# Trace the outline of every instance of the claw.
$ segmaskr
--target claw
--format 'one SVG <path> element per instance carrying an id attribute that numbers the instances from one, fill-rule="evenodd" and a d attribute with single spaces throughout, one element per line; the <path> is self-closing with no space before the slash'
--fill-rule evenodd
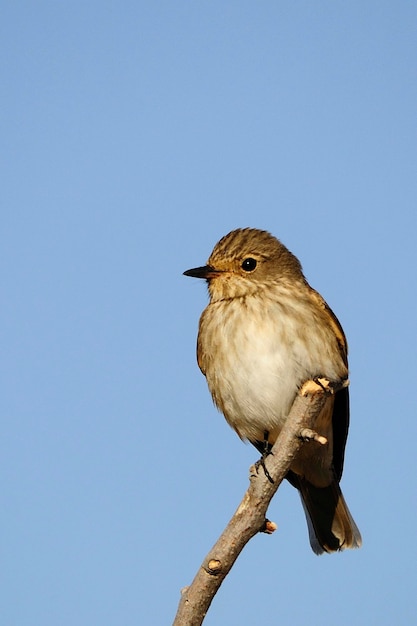
<path id="1" fill-rule="evenodd" d="M 263 470 L 266 477 L 269 481 L 269 482 L 274 483 L 274 481 L 267 469 L 265 465 L 265 457 L 272 453 L 268 452 L 266 455 L 262 455 L 262 457 L 257 461 L 256 461 L 254 465 L 257 473 L 259 472 L 259 469 L 261 466 Z"/>

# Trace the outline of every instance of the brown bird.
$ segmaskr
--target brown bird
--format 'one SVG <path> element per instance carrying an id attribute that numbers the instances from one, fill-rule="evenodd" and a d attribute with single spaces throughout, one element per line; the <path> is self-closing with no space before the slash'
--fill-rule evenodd
<path id="1" fill-rule="evenodd" d="M 288 415 L 298 390 L 305 381 L 322 377 L 335 382 L 348 379 L 347 342 L 339 321 L 323 299 L 306 281 L 299 261 L 280 241 L 265 231 L 246 228 L 233 231 L 217 242 L 206 266 L 185 271 L 184 275 L 207 279 L 210 301 L 200 320 L 197 347 L 198 364 L 206 379 L 215 404 L 241 439 L 249 441 L 263 454 L 272 447 Z M 326 444 L 313 441 L 303 446 L 291 466 L 286 479 L 299 490 L 307 518 L 311 547 L 317 554 L 361 546 L 360 533 L 350 513 L 339 486 L 342 474 L 349 419 L 349 398 L 347 387 L 329 396 L 316 424 L 316 431 L 328 440 Z"/>

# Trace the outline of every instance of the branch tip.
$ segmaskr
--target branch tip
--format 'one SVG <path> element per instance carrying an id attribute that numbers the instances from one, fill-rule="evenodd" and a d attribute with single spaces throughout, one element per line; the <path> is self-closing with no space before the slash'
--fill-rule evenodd
<path id="1" fill-rule="evenodd" d="M 266 534 L 272 534 L 276 531 L 278 527 L 276 523 L 267 519 L 266 518 L 263 526 L 260 532 L 262 532 Z"/>
<path id="2" fill-rule="evenodd" d="M 329 390 L 330 381 L 324 378 L 318 378 L 314 380 L 309 380 L 304 383 L 301 388 L 300 393 L 303 397 L 310 395 L 322 394 L 324 392 Z"/>
<path id="3" fill-rule="evenodd" d="M 302 386 L 300 390 L 300 395 L 304 396 L 320 394 L 324 393 L 333 394 L 340 390 L 349 386 L 349 379 L 340 380 L 336 381 L 331 381 L 324 377 L 316 377 L 316 378 L 306 381 Z"/>
<path id="4" fill-rule="evenodd" d="M 315 441 L 323 445 L 327 444 L 328 441 L 326 437 L 318 434 L 317 432 L 309 428 L 304 428 L 300 431 L 300 435 L 299 435 L 302 440 L 306 442 Z"/>
<path id="5" fill-rule="evenodd" d="M 220 560 L 216 559 L 210 559 L 207 566 L 206 570 L 208 574 L 216 575 L 220 573 L 222 569 L 222 565 Z"/>

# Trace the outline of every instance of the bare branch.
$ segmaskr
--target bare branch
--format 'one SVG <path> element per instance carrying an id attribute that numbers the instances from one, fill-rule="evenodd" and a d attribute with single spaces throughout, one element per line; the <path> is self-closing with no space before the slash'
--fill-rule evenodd
<path id="1" fill-rule="evenodd" d="M 173 626 L 201 626 L 214 596 L 242 550 L 248 541 L 259 532 L 273 533 L 277 526 L 265 518 L 270 501 L 285 477 L 295 456 L 302 445 L 308 445 L 302 433 L 308 432 L 317 434 L 314 429 L 315 421 L 325 402 L 328 393 L 333 393 L 338 385 L 325 388 L 323 384 L 313 386 L 307 381 L 296 398 L 283 428 L 272 449 L 272 454 L 265 459 L 266 468 L 274 482 L 269 481 L 262 469 L 257 472 L 254 465 L 250 469 L 250 485 L 231 520 L 216 543 L 205 558 L 190 586 L 182 590 L 182 595 Z"/>

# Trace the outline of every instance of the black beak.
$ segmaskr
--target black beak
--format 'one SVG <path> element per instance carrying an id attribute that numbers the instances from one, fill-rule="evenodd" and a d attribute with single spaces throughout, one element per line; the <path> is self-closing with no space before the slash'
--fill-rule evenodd
<path id="1" fill-rule="evenodd" d="M 187 270 L 183 274 L 187 276 L 205 279 L 209 279 L 212 278 L 220 273 L 219 271 L 208 265 L 199 267 Z"/>

